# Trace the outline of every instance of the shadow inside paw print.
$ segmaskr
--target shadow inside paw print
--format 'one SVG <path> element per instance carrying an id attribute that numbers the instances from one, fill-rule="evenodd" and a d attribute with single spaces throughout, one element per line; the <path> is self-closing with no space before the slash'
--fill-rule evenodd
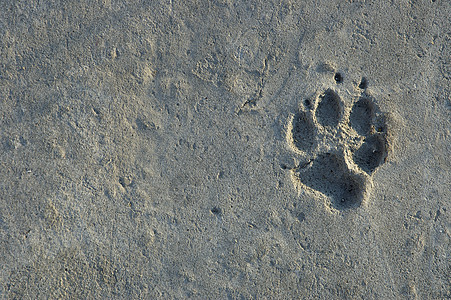
<path id="1" fill-rule="evenodd" d="M 324 127 L 332 127 L 337 126 L 341 117 L 340 104 L 340 98 L 337 93 L 329 89 L 324 94 L 320 96 L 320 101 L 316 109 L 316 118 L 319 124 L 320 124 Z"/>
<path id="2" fill-rule="evenodd" d="M 382 135 L 378 134 L 374 134 L 365 139 L 365 140 L 361 147 L 354 153 L 353 158 L 355 163 L 364 171 L 369 174 L 373 173 L 384 161 L 387 153 L 386 148 L 386 143 L 385 139 Z"/>
<path id="3" fill-rule="evenodd" d="M 353 106 L 350 116 L 350 126 L 360 135 L 365 137 L 362 145 L 355 152 L 353 156 L 354 162 L 364 171 L 369 174 L 373 173 L 385 160 L 387 155 L 385 131 L 385 121 L 376 118 L 376 108 L 371 98 L 363 95 Z M 377 127 L 373 125 L 378 122 Z"/>
<path id="4" fill-rule="evenodd" d="M 369 133 L 371 128 L 371 124 L 372 118 L 374 114 L 374 107 L 371 101 L 368 97 L 361 97 L 354 105 L 351 112 L 350 119 L 350 125 L 354 128 L 357 133 L 361 135 L 365 135 Z"/>
<path id="5" fill-rule="evenodd" d="M 292 125 L 290 135 L 292 145 L 296 152 L 304 156 L 303 160 L 308 162 L 291 169 L 298 183 L 323 194 L 329 198 L 331 207 L 338 210 L 343 210 L 359 207 L 364 199 L 365 195 L 366 184 L 372 174 L 385 160 L 387 156 L 386 126 L 382 115 L 378 113 L 378 108 L 371 97 L 364 94 L 353 105 L 348 119 L 342 120 L 344 103 L 335 91 L 328 89 L 318 97 L 316 107 L 309 104 L 306 111 L 299 111 L 292 120 Z M 317 147 L 320 143 L 322 147 Z"/>
<path id="6" fill-rule="evenodd" d="M 331 204 L 333 208 L 340 210 L 357 207 L 361 204 L 363 197 L 363 192 L 364 182 L 360 176 L 350 173 L 343 158 L 335 154 L 326 153 L 320 155 L 315 159 L 296 170 L 298 178 L 307 186 L 326 195 L 331 198 Z"/>

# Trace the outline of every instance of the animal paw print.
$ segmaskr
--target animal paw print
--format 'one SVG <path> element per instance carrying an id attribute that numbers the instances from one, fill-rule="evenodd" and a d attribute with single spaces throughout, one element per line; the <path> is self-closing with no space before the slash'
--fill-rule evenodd
<path id="1" fill-rule="evenodd" d="M 295 185 L 308 189 L 314 193 L 320 193 L 328 199 L 327 203 L 329 207 L 340 211 L 359 207 L 368 195 L 368 185 L 371 181 L 371 175 L 384 163 L 387 156 L 387 132 L 385 115 L 380 112 L 372 97 L 363 92 L 349 109 L 338 95 L 333 89 L 328 89 L 314 100 L 305 100 L 301 108 L 290 120 L 287 135 L 288 141 L 294 152 L 301 156 L 301 164 L 291 169 Z"/>

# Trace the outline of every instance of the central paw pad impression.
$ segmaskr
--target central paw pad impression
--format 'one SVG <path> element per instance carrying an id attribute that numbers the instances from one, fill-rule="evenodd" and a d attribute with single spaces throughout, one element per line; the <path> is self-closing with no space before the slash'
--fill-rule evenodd
<path id="1" fill-rule="evenodd" d="M 387 156 L 387 133 L 385 115 L 379 112 L 373 98 L 365 93 L 361 94 L 349 109 L 335 91 L 328 89 L 314 100 L 305 100 L 301 108 L 290 120 L 287 135 L 288 141 L 292 148 L 301 158 L 299 165 L 291 169 L 292 177 L 297 186 L 325 196 L 329 207 L 340 211 L 359 207 L 368 193 L 368 184 L 371 180 L 371 176 L 379 166 L 383 164 Z"/>

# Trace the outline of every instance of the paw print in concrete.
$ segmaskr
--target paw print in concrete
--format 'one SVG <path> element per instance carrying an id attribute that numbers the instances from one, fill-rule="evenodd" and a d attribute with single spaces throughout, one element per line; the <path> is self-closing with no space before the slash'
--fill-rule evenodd
<path id="1" fill-rule="evenodd" d="M 372 97 L 363 92 L 353 103 L 351 107 L 347 107 L 338 94 L 333 89 L 328 89 L 313 100 L 304 100 L 298 112 L 291 117 L 287 132 L 287 139 L 293 151 L 299 155 L 301 162 L 295 167 L 290 169 L 293 181 L 296 186 L 310 191 L 326 199 L 329 207 L 340 211 L 359 207 L 368 195 L 372 174 L 384 163 L 387 156 L 387 132 L 385 115 L 380 112 Z"/>

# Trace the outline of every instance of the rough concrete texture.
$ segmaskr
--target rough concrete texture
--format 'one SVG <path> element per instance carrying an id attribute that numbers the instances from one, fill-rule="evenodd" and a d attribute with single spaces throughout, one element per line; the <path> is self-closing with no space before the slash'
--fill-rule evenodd
<path id="1" fill-rule="evenodd" d="M 0 0 L 0 298 L 5 299 L 346 299 L 450 299 L 450 265 L 450 156 L 450 2 L 445 0 L 251 1 L 104 0 L 100 1 Z"/>

